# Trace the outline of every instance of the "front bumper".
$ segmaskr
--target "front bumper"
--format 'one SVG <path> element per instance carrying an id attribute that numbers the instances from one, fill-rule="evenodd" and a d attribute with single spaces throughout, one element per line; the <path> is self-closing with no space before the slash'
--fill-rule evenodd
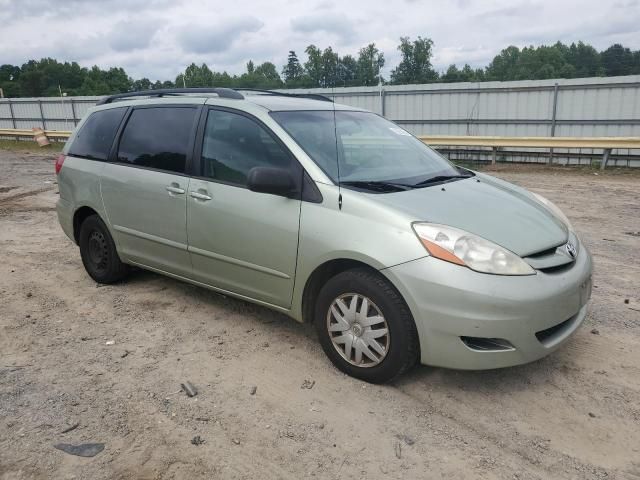
<path id="1" fill-rule="evenodd" d="M 400 291 L 410 307 L 417 326 L 421 349 L 421 364 L 460 369 L 491 369 L 527 363 L 543 357 L 555 350 L 571 336 L 584 320 L 591 291 L 592 258 L 586 248 L 582 244 L 577 258 L 571 267 L 551 273 L 538 272 L 530 276 L 504 276 L 484 274 L 430 257 L 426 257 L 381 270 Z M 507 340 L 514 348 L 498 350 L 478 350 L 467 345 L 461 337 Z"/>

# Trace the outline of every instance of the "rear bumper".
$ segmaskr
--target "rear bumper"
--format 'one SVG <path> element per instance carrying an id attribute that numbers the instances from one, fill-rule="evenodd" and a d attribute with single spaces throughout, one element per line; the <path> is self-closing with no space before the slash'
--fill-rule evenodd
<path id="1" fill-rule="evenodd" d="M 426 257 L 380 271 L 390 279 L 403 295 L 413 314 L 419 334 L 421 349 L 421 362 L 425 364 L 460 369 L 491 369 L 526 363 L 543 357 L 560 347 L 576 330 L 584 320 L 591 291 L 592 258 L 585 247 L 581 246 L 578 257 L 569 269 L 554 273 L 538 272 L 531 276 L 503 276 L 483 274 L 430 257 Z M 507 347 L 503 349 L 478 350 L 476 344 L 486 339 L 506 339 Z M 480 338 L 479 342 L 463 342 L 461 337 Z"/>
<path id="2" fill-rule="evenodd" d="M 73 210 L 71 204 L 62 198 L 58 198 L 56 205 L 56 209 L 59 222 L 65 234 L 75 243 L 73 228 Z"/>

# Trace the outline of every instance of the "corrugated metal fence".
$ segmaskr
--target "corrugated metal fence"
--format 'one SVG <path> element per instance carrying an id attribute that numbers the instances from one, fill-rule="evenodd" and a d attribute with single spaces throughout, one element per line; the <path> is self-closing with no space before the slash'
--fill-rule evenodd
<path id="1" fill-rule="evenodd" d="M 52 130 L 72 130 L 90 107 L 94 106 L 101 97 L 89 96 L 85 97 L 52 97 L 0 99 L 0 128 L 9 128 L 24 129 L 36 127 Z"/>
<path id="2" fill-rule="evenodd" d="M 374 111 L 385 116 L 417 135 L 484 135 L 507 136 L 558 136 L 569 137 L 640 136 L 640 76 L 529 81 L 437 84 L 293 90 L 299 92 L 324 94 L 338 102 Z M 602 156 L 602 150 L 567 150 L 555 149 L 554 160 L 566 163 L 587 163 Z M 504 149 L 503 160 L 546 162 L 549 157 L 549 149 L 514 149 Z M 640 150 L 614 150 L 609 164 L 640 166 Z M 488 160 L 490 152 L 486 150 L 465 148 L 453 149 L 446 149 L 450 158 L 471 160 L 481 158 Z"/>
<path id="3" fill-rule="evenodd" d="M 321 89 L 288 90 L 292 92 L 307 92 L 320 93 L 333 98 L 338 102 L 375 111 L 419 135 L 563 136 L 577 137 L 612 136 L 640 136 L 640 76 L 529 81 L 437 84 Z M 99 97 L 0 99 L 0 128 L 24 128 L 39 127 L 64 130 L 72 129 L 90 106 L 96 103 Z M 505 149 L 502 155 L 504 160 L 547 162 L 549 150 L 525 150 Z M 586 163 L 601 156 L 602 152 L 593 150 L 575 151 L 556 150 L 553 157 L 559 161 L 574 163 Z M 618 150 L 612 153 L 611 164 L 640 166 L 640 151 Z M 488 159 L 489 152 L 481 149 L 451 148 L 446 151 L 454 159 Z"/>

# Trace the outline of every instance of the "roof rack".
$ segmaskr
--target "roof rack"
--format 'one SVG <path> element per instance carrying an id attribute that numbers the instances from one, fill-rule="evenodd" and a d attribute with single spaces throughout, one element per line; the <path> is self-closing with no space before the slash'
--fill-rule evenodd
<path id="1" fill-rule="evenodd" d="M 276 96 L 291 97 L 296 98 L 304 98 L 322 101 L 334 102 L 331 98 L 323 95 L 310 93 L 289 93 L 271 90 L 264 89 L 246 88 L 236 88 L 235 91 L 243 91 L 259 93 L 271 95 Z"/>
<path id="2" fill-rule="evenodd" d="M 276 96 L 298 98 L 304 98 L 322 101 L 334 102 L 333 100 L 323 95 L 310 93 L 288 93 L 271 90 L 248 88 L 238 88 L 234 89 L 228 88 L 170 88 L 166 89 L 158 89 L 130 92 L 106 96 L 99 101 L 97 105 L 109 104 L 116 100 L 135 97 L 155 97 L 172 96 L 190 94 L 199 94 L 212 93 L 217 94 L 220 98 L 235 99 L 240 100 L 246 98 L 239 92 L 243 91 L 266 94 Z"/>
<path id="3" fill-rule="evenodd" d="M 158 97 L 189 94 L 216 93 L 220 98 L 237 99 L 239 100 L 244 99 L 244 96 L 236 90 L 228 88 L 171 88 L 167 89 L 161 89 L 138 91 L 112 95 L 105 97 L 98 102 L 97 105 L 109 104 L 116 100 L 133 97 Z"/>

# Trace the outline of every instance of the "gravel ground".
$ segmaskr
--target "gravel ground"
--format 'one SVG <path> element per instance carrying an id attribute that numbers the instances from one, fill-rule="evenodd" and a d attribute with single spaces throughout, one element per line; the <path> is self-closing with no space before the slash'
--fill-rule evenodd
<path id="1" fill-rule="evenodd" d="M 562 350 L 534 364 L 494 371 L 464 372 L 420 366 L 390 386 L 371 386 L 338 373 L 324 356 L 310 326 L 297 323 L 280 314 L 151 273 L 135 272 L 126 282 L 113 286 L 97 286 L 84 272 L 77 249 L 62 233 L 55 215 L 56 188 L 52 159 L 32 154 L 0 152 L 0 478 L 150 479 L 197 478 L 423 478 L 546 479 L 553 478 L 640 479 L 640 204 L 640 175 L 557 168 L 508 167 L 494 173 L 549 197 L 567 213 L 596 260 L 592 306 L 585 324 Z M 75 457 L 54 448 L 56 443 L 104 442 L 105 449 L 92 458 Z M 190 399 L 179 388 L 189 380 L 199 391 Z"/>

